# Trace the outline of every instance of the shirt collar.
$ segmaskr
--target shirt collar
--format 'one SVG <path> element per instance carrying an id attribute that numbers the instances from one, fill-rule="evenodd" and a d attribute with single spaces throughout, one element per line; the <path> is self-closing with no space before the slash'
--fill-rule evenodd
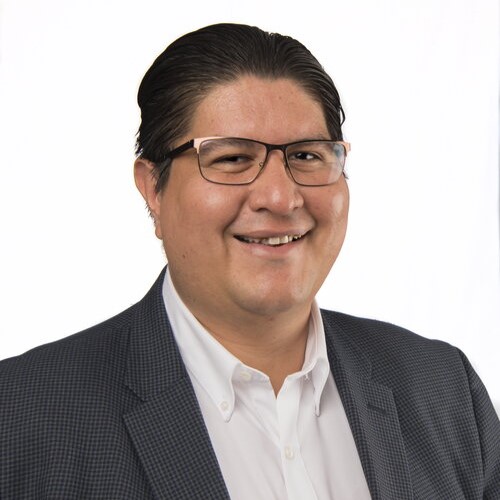
<path id="1" fill-rule="evenodd" d="M 315 412 L 318 417 L 320 414 L 320 407 L 321 397 L 330 372 L 330 367 L 328 358 L 324 328 L 322 319 L 319 307 L 315 299 L 312 305 L 309 326 L 309 333 L 305 356 L 303 371 L 310 368 L 314 392 Z"/>
<path id="2" fill-rule="evenodd" d="M 255 380 L 268 380 L 268 376 L 255 369 L 245 365 L 221 345 L 201 324 L 189 310 L 177 293 L 174 286 L 167 265 L 167 270 L 163 284 L 163 296 L 166 309 L 172 328 L 174 336 L 187 370 L 209 396 L 220 412 L 222 417 L 226 422 L 230 420 L 234 410 L 235 400 L 235 391 L 233 381 L 240 380 L 250 381 Z M 309 331 L 303 367 L 300 371 L 289 376 L 293 378 L 303 377 L 310 378 L 313 384 L 314 390 L 315 413 L 319 417 L 321 396 L 330 371 L 327 355 L 324 329 L 318 305 L 315 300 L 312 306 L 309 327 Z"/>

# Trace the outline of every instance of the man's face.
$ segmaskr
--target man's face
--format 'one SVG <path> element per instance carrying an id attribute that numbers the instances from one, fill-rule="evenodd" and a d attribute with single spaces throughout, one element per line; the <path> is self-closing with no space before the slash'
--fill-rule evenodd
<path id="1" fill-rule="evenodd" d="M 338 255 L 345 236 L 348 208 L 348 189 L 343 175 L 335 184 L 321 187 L 305 187 L 295 184 L 284 167 L 283 152 L 275 150 L 271 152 L 264 170 L 252 184 L 240 186 L 220 185 L 208 182 L 199 174 L 196 151 L 191 149 L 174 159 L 166 186 L 149 205 L 157 220 L 156 233 L 163 241 L 173 282 L 181 298 L 201 322 L 210 325 L 212 318 L 223 318 L 234 325 L 253 317 L 273 318 L 282 313 L 308 313 L 312 301 Z M 198 137 L 226 136 L 247 138 L 277 144 L 309 139 L 330 139 L 321 107 L 293 81 L 284 79 L 272 80 L 246 76 L 234 82 L 216 87 L 201 103 L 193 116 L 191 130 L 179 143 Z M 282 237 L 288 235 L 303 235 L 299 240 L 277 246 L 269 245 L 269 238 Z"/>

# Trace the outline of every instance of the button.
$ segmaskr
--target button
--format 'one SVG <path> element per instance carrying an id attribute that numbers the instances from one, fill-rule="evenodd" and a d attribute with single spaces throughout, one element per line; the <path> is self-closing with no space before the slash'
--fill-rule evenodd
<path id="1" fill-rule="evenodd" d="M 248 371 L 241 371 L 240 374 L 241 379 L 247 382 L 251 380 L 252 378 L 252 374 Z"/>
<path id="2" fill-rule="evenodd" d="M 290 460 L 294 459 L 295 454 L 294 453 L 293 448 L 290 446 L 285 446 L 284 450 L 285 458 L 288 458 L 286 459 Z"/>
<path id="3" fill-rule="evenodd" d="M 226 401 L 222 401 L 220 404 L 220 409 L 224 412 L 228 411 L 229 407 L 229 403 Z"/>

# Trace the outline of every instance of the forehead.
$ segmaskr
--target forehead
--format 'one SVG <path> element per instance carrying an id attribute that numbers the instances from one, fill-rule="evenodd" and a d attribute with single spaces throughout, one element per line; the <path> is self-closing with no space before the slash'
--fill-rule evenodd
<path id="1" fill-rule="evenodd" d="M 189 137 L 222 136 L 244 137 L 271 143 L 281 143 L 310 138 L 321 138 L 328 139 L 329 135 L 321 105 L 315 100 L 295 81 L 288 79 L 268 79 L 251 76 L 244 76 L 232 82 L 217 86 L 200 102 L 193 115 Z"/>

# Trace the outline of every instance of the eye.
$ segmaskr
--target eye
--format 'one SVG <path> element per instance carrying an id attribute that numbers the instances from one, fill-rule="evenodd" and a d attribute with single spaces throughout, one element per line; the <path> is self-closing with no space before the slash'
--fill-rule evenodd
<path id="1" fill-rule="evenodd" d="M 248 156 L 243 155 L 239 154 L 230 154 L 232 155 L 227 155 L 219 157 L 214 158 L 211 163 L 231 163 L 235 164 L 254 160 Z"/>
<path id="2" fill-rule="evenodd" d="M 289 159 L 297 161 L 305 161 L 320 160 L 320 158 L 316 153 L 308 151 L 300 151 L 298 152 L 294 152 L 294 153 L 290 155 Z"/>
<path id="3" fill-rule="evenodd" d="M 230 154 L 219 154 L 210 158 L 205 157 L 201 161 L 203 167 L 214 172 L 216 171 L 221 173 L 236 174 L 250 169 L 256 165 L 255 158 L 245 154 L 235 153 L 231 152 Z"/>

